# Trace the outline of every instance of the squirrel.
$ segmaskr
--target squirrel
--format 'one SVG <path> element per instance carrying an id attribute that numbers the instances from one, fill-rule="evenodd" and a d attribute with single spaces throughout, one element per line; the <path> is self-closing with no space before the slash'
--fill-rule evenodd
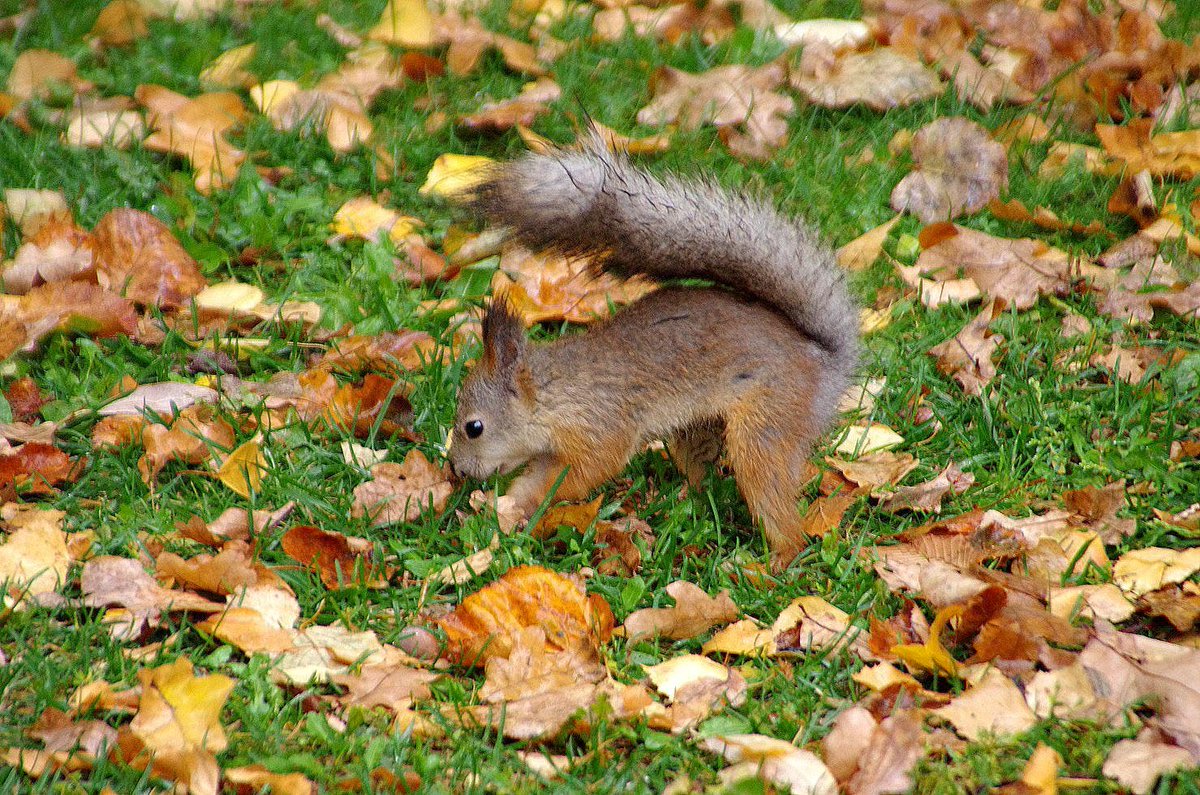
<path id="1" fill-rule="evenodd" d="M 658 282 L 698 279 L 714 283 L 712 287 L 663 286 L 584 332 L 537 344 L 527 341 L 523 325 L 503 296 L 490 301 L 482 324 L 483 352 L 461 384 L 447 458 L 456 476 L 480 479 L 524 468 L 507 490 L 526 516 L 539 506 L 561 477 L 557 498 L 577 501 L 617 474 L 647 443 L 661 438 L 686 479 L 694 486 L 724 445 L 740 491 L 754 517 L 763 523 L 774 571 L 784 570 L 806 543 L 797 502 L 812 442 L 828 428 L 857 365 L 860 315 L 833 253 L 810 227 L 784 217 L 766 203 L 705 181 L 651 176 L 593 135 L 580 151 L 535 152 L 489 168 L 464 202 L 479 215 L 508 229 L 516 241 L 533 250 L 590 258 L 592 269 L 624 277 L 640 274 Z"/>

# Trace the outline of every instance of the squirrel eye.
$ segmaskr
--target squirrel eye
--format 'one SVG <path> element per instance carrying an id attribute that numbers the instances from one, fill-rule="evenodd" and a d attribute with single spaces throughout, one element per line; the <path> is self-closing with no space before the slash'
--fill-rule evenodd
<path id="1" fill-rule="evenodd" d="M 464 424 L 463 428 L 467 437 L 472 439 L 477 438 L 482 434 L 484 428 L 481 420 L 473 420 Z"/>

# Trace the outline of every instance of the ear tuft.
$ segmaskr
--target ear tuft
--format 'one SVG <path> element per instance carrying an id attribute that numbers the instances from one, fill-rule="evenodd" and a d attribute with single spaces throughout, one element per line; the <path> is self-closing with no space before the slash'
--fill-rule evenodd
<path id="1" fill-rule="evenodd" d="M 526 340 L 524 326 L 508 298 L 504 293 L 494 297 L 487 308 L 483 321 L 484 364 L 501 372 L 514 372 L 523 359 L 526 345 Z"/>

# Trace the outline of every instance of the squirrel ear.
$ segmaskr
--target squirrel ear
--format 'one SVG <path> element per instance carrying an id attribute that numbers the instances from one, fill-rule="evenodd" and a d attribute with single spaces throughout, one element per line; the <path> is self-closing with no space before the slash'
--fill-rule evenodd
<path id="1" fill-rule="evenodd" d="M 486 310 L 483 321 L 483 340 L 484 346 L 483 361 L 484 365 L 503 373 L 514 373 L 523 359 L 526 346 L 526 338 L 523 325 L 505 296 L 501 295 L 493 299 Z"/>

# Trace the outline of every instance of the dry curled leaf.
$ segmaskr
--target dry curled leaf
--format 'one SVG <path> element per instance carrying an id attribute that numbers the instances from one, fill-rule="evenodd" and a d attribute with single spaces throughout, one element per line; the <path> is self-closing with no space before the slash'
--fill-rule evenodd
<path id="1" fill-rule="evenodd" d="M 196 190 L 205 194 L 231 184 L 247 155 L 225 140 L 224 134 L 247 118 L 247 112 L 240 98 L 232 92 L 209 93 L 190 98 L 153 84 L 143 84 L 136 89 L 134 96 L 147 110 L 147 122 L 153 132 L 144 142 L 145 148 L 184 157 L 193 165 Z"/>

